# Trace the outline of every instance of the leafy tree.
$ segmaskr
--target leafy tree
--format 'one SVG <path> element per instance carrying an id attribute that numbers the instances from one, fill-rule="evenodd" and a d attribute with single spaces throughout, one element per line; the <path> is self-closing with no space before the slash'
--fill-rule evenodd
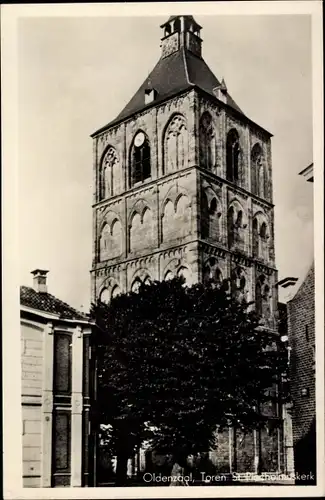
<path id="1" fill-rule="evenodd" d="M 153 447 L 159 451 L 172 453 L 178 462 L 184 462 L 184 457 L 213 448 L 216 427 L 222 428 L 231 425 L 247 430 L 262 424 L 265 419 L 259 409 L 270 396 L 268 389 L 277 382 L 286 365 L 286 354 L 278 345 L 278 336 L 259 328 L 259 320 L 249 304 L 233 300 L 228 292 L 226 281 L 219 288 L 212 283 L 194 285 L 190 288 L 184 286 L 184 281 L 178 278 L 173 280 L 142 285 L 138 293 L 123 294 L 113 299 L 108 306 L 99 302 L 93 306 L 92 312 L 98 326 L 97 351 L 98 361 L 98 421 L 112 425 L 111 436 L 112 453 L 118 456 L 117 480 L 120 485 L 125 479 L 127 459 L 145 439 L 150 439 Z"/>

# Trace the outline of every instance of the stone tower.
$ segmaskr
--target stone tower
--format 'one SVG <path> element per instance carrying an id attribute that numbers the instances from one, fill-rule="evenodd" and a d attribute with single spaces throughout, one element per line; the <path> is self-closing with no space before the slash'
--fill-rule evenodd
<path id="1" fill-rule="evenodd" d="M 275 328 L 274 316 L 277 306 L 273 221 L 271 150 L 271 134 L 248 118 L 229 95 L 225 82 L 217 79 L 202 58 L 201 26 L 190 16 L 172 16 L 162 26 L 161 57 L 148 77 L 116 119 L 93 133 L 94 172 L 92 299 L 101 298 L 106 301 L 118 293 L 136 289 L 141 281 L 168 279 L 176 275 L 183 275 L 189 284 L 212 277 L 216 279 L 231 278 L 233 293 L 256 301 L 256 306 L 265 318 L 265 326 Z"/>
<path id="2" fill-rule="evenodd" d="M 167 279 L 183 274 L 188 284 L 212 278 L 218 281 L 228 277 L 233 295 L 255 301 L 255 307 L 264 319 L 264 328 L 275 330 L 277 311 L 277 275 L 274 252 L 274 211 L 272 191 L 271 134 L 246 116 L 230 96 L 224 80 L 219 81 L 202 58 L 201 26 L 190 16 L 181 15 L 170 17 L 162 26 L 161 57 L 150 74 L 126 106 L 116 118 L 93 134 L 94 174 L 92 297 L 108 301 L 117 294 L 137 289 L 140 283 Z M 219 436 L 218 460 L 225 470 L 258 471 L 262 462 L 265 471 L 278 471 L 282 469 L 280 447 L 282 428 L 279 405 L 275 402 L 265 409 L 270 418 L 270 425 L 263 435 L 255 432 L 245 438 L 232 429 Z"/>

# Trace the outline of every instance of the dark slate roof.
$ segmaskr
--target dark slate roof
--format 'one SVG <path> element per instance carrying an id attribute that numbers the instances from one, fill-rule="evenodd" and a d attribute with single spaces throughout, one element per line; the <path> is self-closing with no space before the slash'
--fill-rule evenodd
<path id="1" fill-rule="evenodd" d="M 152 71 L 129 102 L 114 120 L 95 132 L 93 135 L 127 118 L 149 106 L 144 104 L 144 94 L 148 85 L 154 88 L 158 94 L 154 102 L 155 105 L 160 102 L 190 88 L 197 87 L 208 93 L 215 98 L 213 89 L 221 84 L 202 58 L 196 56 L 185 49 L 181 49 L 172 54 L 167 57 L 160 59 Z M 244 114 L 228 93 L 226 103 L 238 112 Z"/>
<path id="2" fill-rule="evenodd" d="M 20 288 L 20 301 L 21 305 L 35 309 L 44 312 L 49 313 L 58 314 L 61 319 L 80 320 L 88 321 L 88 316 L 80 312 L 79 312 L 64 302 L 52 295 L 48 293 L 40 292 L 35 291 L 32 287 L 22 286 Z"/>
<path id="3" fill-rule="evenodd" d="M 183 17 L 192 22 L 198 27 L 202 28 L 195 20 L 193 16 L 191 15 L 184 15 Z M 179 15 L 173 15 L 168 18 L 168 19 L 165 23 L 160 26 L 163 27 L 168 23 L 177 18 L 182 17 Z"/>

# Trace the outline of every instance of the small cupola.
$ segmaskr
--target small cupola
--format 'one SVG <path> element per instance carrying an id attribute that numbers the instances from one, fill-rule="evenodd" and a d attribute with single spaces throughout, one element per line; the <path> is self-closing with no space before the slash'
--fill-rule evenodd
<path id="1" fill-rule="evenodd" d="M 202 43 L 200 36 L 200 31 L 202 27 L 194 20 L 193 16 L 187 15 L 178 15 L 176 16 L 170 16 L 168 20 L 161 27 L 163 30 L 163 37 L 161 41 L 162 53 L 162 57 L 166 57 L 183 48 L 191 52 L 196 56 L 201 57 L 202 53 L 201 47 Z"/>
<path id="2" fill-rule="evenodd" d="M 41 293 L 47 293 L 47 275 L 49 271 L 45 270 L 37 269 L 34 270 L 30 272 L 33 276 L 33 287 L 36 292 Z"/>

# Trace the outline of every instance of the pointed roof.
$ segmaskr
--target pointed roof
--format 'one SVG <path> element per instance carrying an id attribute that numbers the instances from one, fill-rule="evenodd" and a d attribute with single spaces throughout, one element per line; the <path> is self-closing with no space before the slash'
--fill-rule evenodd
<path id="1" fill-rule="evenodd" d="M 198 88 L 216 98 L 213 89 L 222 85 L 202 58 L 196 56 L 185 49 L 181 49 L 167 57 L 161 58 L 152 71 L 128 103 L 115 119 L 95 132 L 92 136 L 121 121 L 128 118 L 152 104 L 145 105 L 144 96 L 145 90 L 149 88 L 155 88 L 157 95 L 154 105 L 181 92 L 194 87 Z M 230 106 L 238 112 L 244 114 L 226 90 L 226 104 Z"/>
<path id="2" fill-rule="evenodd" d="M 197 27 L 202 28 L 195 20 L 193 16 L 191 15 L 171 15 L 166 22 L 159 27 L 164 27 L 164 26 L 172 21 L 177 18 L 183 17 L 197 26 Z"/>

